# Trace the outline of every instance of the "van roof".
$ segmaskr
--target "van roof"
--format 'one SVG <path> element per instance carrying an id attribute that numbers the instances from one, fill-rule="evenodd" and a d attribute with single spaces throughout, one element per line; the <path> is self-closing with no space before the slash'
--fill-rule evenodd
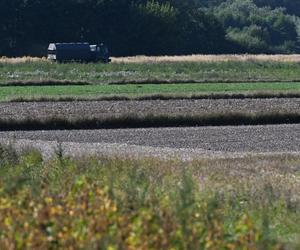
<path id="1" fill-rule="evenodd" d="M 48 49 L 49 50 L 66 50 L 70 49 L 71 50 L 75 50 L 90 49 L 90 47 L 89 43 L 85 43 L 87 42 L 83 43 L 50 43 Z"/>

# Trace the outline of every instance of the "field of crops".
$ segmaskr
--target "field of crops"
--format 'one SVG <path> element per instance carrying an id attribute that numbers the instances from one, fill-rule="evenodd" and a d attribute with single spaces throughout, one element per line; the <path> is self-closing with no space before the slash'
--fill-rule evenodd
<path id="1" fill-rule="evenodd" d="M 57 64 L 38 58 L 0 58 L 0 249 L 256 249 L 300 249 L 300 180 L 299 176 L 300 150 L 299 126 L 300 122 L 300 57 L 296 55 L 237 55 L 209 56 L 194 55 L 183 57 L 151 57 L 113 58 L 112 64 Z"/>

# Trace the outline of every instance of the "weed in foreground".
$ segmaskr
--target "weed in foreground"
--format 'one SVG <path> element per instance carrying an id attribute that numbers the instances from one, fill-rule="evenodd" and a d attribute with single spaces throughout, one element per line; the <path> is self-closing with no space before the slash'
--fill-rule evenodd
<path id="1" fill-rule="evenodd" d="M 290 173 L 282 174 L 277 167 L 272 168 L 277 175 L 262 174 L 260 171 L 268 166 L 254 168 L 252 173 L 245 171 L 252 163 L 242 162 L 241 174 L 235 172 L 234 162 L 203 162 L 184 163 L 173 161 L 160 161 L 153 159 L 136 160 L 89 157 L 74 159 L 57 156 L 49 161 L 44 161 L 39 151 L 27 151 L 17 156 L 17 160 L 1 167 L 0 184 L 0 249 L 7 249 L 215 249 L 273 249 L 296 248 L 297 240 L 286 240 L 285 235 L 300 235 L 298 210 L 289 209 L 286 199 L 282 199 L 282 193 L 293 187 L 295 192 L 299 192 L 294 177 L 289 178 Z M 276 189 L 279 180 L 284 180 L 286 189 Z M 287 159 L 284 164 L 295 164 L 292 163 Z M 11 183 L 17 184 L 12 188 Z M 271 166 L 275 162 L 268 162 Z"/>

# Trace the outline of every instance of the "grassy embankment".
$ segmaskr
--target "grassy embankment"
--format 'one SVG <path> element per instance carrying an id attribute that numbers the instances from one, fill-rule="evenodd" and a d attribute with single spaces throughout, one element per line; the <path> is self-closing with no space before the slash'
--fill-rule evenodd
<path id="1" fill-rule="evenodd" d="M 276 158 L 249 158 L 230 160 L 200 160 L 196 162 L 184 163 L 177 161 L 162 161 L 153 159 L 135 160 L 94 158 L 72 159 L 64 157 L 62 149 L 58 148 L 56 157 L 46 162 L 37 151 L 28 151 L 18 155 L 12 148 L 0 147 L 0 245 L 1 249 L 81 249 L 207 249 L 299 249 L 300 230 L 299 167 L 299 158 L 292 157 Z"/>

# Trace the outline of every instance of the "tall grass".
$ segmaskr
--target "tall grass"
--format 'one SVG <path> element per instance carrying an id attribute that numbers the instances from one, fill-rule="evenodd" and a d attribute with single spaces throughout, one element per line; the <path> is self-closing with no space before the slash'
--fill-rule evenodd
<path id="1" fill-rule="evenodd" d="M 281 124 L 296 124 L 300 123 L 300 113 L 267 113 L 237 113 L 231 112 L 233 113 L 221 113 L 182 115 L 177 114 L 169 115 L 158 115 L 152 114 L 138 115 L 134 114 L 112 115 L 106 117 L 86 118 L 63 118 L 59 117 L 37 118 L 32 117 L 21 119 L 0 119 L 0 131 L 23 130 L 41 130 L 92 129 L 130 128 L 169 127 L 175 127 L 214 126 L 262 125 Z"/>
<path id="2" fill-rule="evenodd" d="M 65 102 L 88 101 L 135 101 L 158 100 L 204 100 L 208 99 L 212 100 L 229 99 L 243 100 L 244 99 L 286 99 L 284 98 L 292 99 L 296 99 L 300 98 L 300 92 L 294 91 L 275 92 L 269 91 L 260 92 L 252 91 L 254 92 L 226 93 L 219 93 L 213 92 L 214 93 L 193 94 L 161 94 L 129 95 L 105 95 L 96 97 L 74 96 L 63 96 L 55 97 L 57 96 L 32 97 L 34 96 L 10 97 L 6 98 L 5 101 L 10 102 Z"/>
<path id="3" fill-rule="evenodd" d="M 26 151 L 16 157 L 13 149 L 2 148 L 6 155 L 0 163 L 0 249 L 219 249 L 297 249 L 300 234 L 299 221 L 299 176 L 296 170 L 299 158 L 259 160 L 252 159 L 238 160 L 200 161 L 189 163 L 182 163 L 178 161 L 161 161 L 153 159 L 136 160 L 100 158 L 96 157 L 73 159 L 67 158 L 61 154 L 49 161 L 44 161 L 38 151 Z"/>

